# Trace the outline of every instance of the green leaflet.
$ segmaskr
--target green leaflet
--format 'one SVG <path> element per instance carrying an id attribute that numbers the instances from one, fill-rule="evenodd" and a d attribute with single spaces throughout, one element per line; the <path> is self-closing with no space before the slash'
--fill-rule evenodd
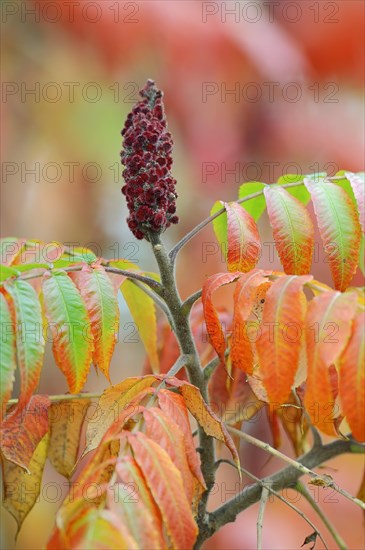
<path id="1" fill-rule="evenodd" d="M 30 284 L 20 279 L 7 281 L 4 286 L 7 293 L 10 297 L 14 307 L 16 338 L 17 360 L 20 372 L 21 388 L 19 400 L 22 402 L 28 401 L 38 384 L 43 361 L 44 351 L 44 343 L 42 317 L 40 303 L 37 294 Z"/>
<path id="2" fill-rule="evenodd" d="M 54 355 L 57 365 L 66 377 L 71 393 L 76 393 L 80 392 L 87 377 L 92 359 L 93 339 L 86 307 L 75 285 L 65 272 L 57 270 L 44 274 L 42 285 L 45 311 L 52 337 Z"/>

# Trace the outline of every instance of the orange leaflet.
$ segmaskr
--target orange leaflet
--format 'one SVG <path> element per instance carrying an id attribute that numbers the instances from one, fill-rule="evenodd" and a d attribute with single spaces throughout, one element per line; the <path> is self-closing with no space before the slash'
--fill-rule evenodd
<path id="1" fill-rule="evenodd" d="M 151 391 L 152 392 L 151 386 L 156 381 L 156 377 L 152 375 L 148 375 L 143 377 L 133 377 L 125 379 L 124 381 L 105 390 L 99 399 L 97 408 L 94 415 L 90 420 L 87 428 L 86 437 L 86 447 L 83 453 L 83 456 L 98 446 L 109 428 L 119 421 L 121 422 L 121 418 L 127 419 L 136 412 L 136 408 L 141 400 Z"/>
<path id="2" fill-rule="evenodd" d="M 103 498 L 108 484 L 114 472 L 115 466 L 118 456 L 120 446 L 119 441 L 112 441 L 114 442 L 102 443 L 95 452 L 76 478 L 66 498 L 57 512 L 56 521 L 57 526 L 50 541 L 62 539 L 62 534 L 67 533 L 70 525 L 79 514 L 89 509 L 97 506 Z M 64 547 L 60 546 L 59 550 Z M 63 533 L 58 532 L 59 530 Z"/>
<path id="3" fill-rule="evenodd" d="M 352 333 L 349 341 L 339 360 L 339 393 L 343 410 L 352 432 L 353 437 L 359 441 L 365 441 L 365 418 L 364 414 L 365 406 L 365 369 L 364 346 L 364 339 L 365 329 L 364 324 L 365 318 L 364 313 L 360 313 L 355 317 L 352 329 Z"/>
<path id="4" fill-rule="evenodd" d="M 67 532 L 62 532 L 57 529 L 54 531 L 47 545 L 47 550 L 64 550 L 65 548 L 102 550 L 106 548 L 109 550 L 137 550 L 138 546 L 131 534 L 118 516 L 109 510 L 100 510 L 86 506 L 78 511 L 78 513 L 67 527 Z"/>
<path id="5" fill-rule="evenodd" d="M 208 404 L 204 400 L 198 388 L 187 382 L 170 378 L 165 381 L 169 385 L 179 388 L 185 402 L 186 406 L 202 428 L 204 429 L 205 433 L 223 442 L 228 447 L 237 466 L 239 468 L 240 463 L 238 453 L 233 441 L 221 419 L 217 417 Z"/>
<path id="6" fill-rule="evenodd" d="M 186 497 L 181 475 L 165 450 L 159 445 L 141 432 L 132 433 L 124 432 L 133 451 L 134 457 L 142 471 L 148 486 L 160 510 L 172 546 L 179 550 L 183 550 L 193 547 L 198 533 L 198 529 L 192 515 L 191 506 Z"/>
<path id="7" fill-rule="evenodd" d="M 191 471 L 204 489 L 205 487 L 205 482 L 201 470 L 199 456 L 196 450 L 196 446 L 192 434 L 188 414 L 184 399 L 181 395 L 162 388 L 159 390 L 157 395 L 160 407 L 179 427 L 184 435 L 184 440 L 186 455 L 189 465 Z"/>
<path id="8" fill-rule="evenodd" d="M 339 413 L 336 407 L 333 384 L 331 383 L 330 366 L 336 362 L 347 343 L 351 333 L 351 323 L 356 313 L 357 303 L 357 297 L 355 293 L 349 293 L 343 294 L 334 291 L 324 293 L 309 302 L 306 324 L 306 337 L 308 372 L 304 403 L 313 424 L 328 435 L 337 436 L 334 424 L 335 419 Z"/>
<path id="9" fill-rule="evenodd" d="M 60 401 L 52 404 L 49 411 L 50 423 L 50 440 L 48 452 L 48 457 L 52 465 L 59 473 L 67 478 L 71 477 L 77 458 L 80 442 L 81 431 L 83 426 L 84 419 L 91 401 L 88 399 L 74 399 L 70 400 Z"/>
<path id="10" fill-rule="evenodd" d="M 238 272 L 235 273 L 218 273 L 208 278 L 203 287 L 202 300 L 204 311 L 204 315 L 208 334 L 212 345 L 223 363 L 225 363 L 225 358 L 226 340 L 215 308 L 212 302 L 212 293 L 222 286 L 231 283 L 239 276 Z"/>
<path id="11" fill-rule="evenodd" d="M 261 375 L 270 403 L 279 405 L 285 403 L 288 398 L 295 379 L 295 375 L 298 368 L 299 360 L 304 334 L 305 319 L 307 304 L 303 289 L 303 285 L 312 279 L 312 276 L 294 276 L 282 276 L 274 282 L 266 294 L 261 327 L 261 332 L 256 344 Z"/>
<path id="12" fill-rule="evenodd" d="M 107 495 L 107 504 L 109 509 L 119 516 L 137 542 L 139 548 L 149 549 L 153 550 L 157 548 L 165 549 L 167 546 L 163 536 L 163 527 L 161 513 L 146 483 L 145 477 L 133 457 L 129 456 L 124 456 L 117 462 L 115 471 L 116 477 L 112 487 L 108 488 Z"/>
<path id="13" fill-rule="evenodd" d="M 229 203 L 223 203 L 227 213 L 227 238 L 228 242 L 227 259 L 227 267 L 230 272 L 240 271 L 247 272 L 254 268 L 260 257 L 261 251 L 261 244 L 256 223 L 250 214 L 241 206 L 234 202 Z"/>
<path id="14" fill-rule="evenodd" d="M 172 461 L 176 466 L 181 474 L 184 485 L 184 489 L 189 502 L 192 501 L 194 490 L 194 480 L 188 464 L 184 440 L 184 436 L 178 425 L 174 421 L 173 417 L 169 417 L 157 407 L 151 407 L 144 410 L 143 414 L 145 421 L 145 431 L 146 435 L 158 443 L 169 455 Z"/>
<path id="15" fill-rule="evenodd" d="M 237 282 L 234 297 L 234 307 L 233 330 L 231 342 L 231 358 L 233 367 L 241 369 L 244 373 L 252 374 L 254 366 L 254 353 L 250 339 L 247 330 L 247 321 L 252 311 L 255 302 L 257 290 L 260 286 L 268 283 L 264 276 L 265 272 L 262 270 L 254 270 L 249 273 L 241 276 Z"/>

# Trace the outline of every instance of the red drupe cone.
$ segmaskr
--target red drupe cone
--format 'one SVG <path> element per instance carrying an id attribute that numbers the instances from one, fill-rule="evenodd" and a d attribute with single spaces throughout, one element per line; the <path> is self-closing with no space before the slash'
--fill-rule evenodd
<path id="1" fill-rule="evenodd" d="M 152 80 L 148 80 L 146 85 L 140 92 L 142 99 L 133 107 L 132 111 L 128 116 L 121 134 L 124 138 L 121 156 L 121 161 L 125 168 L 122 174 L 126 183 L 122 190 L 126 198 L 130 214 L 127 221 L 129 227 L 137 239 L 148 238 L 149 233 L 161 233 L 169 226 L 178 222 L 178 218 L 175 214 L 177 195 L 175 191 L 176 180 L 171 175 L 172 158 L 171 153 L 173 145 L 172 135 L 167 131 L 167 125 L 162 102 L 162 92 L 158 90 Z"/>

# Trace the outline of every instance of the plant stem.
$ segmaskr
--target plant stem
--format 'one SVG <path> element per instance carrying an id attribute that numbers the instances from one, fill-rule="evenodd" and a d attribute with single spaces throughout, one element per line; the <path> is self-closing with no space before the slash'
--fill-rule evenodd
<path id="1" fill-rule="evenodd" d="M 198 539 L 195 548 L 200 548 L 204 541 L 209 538 L 222 526 L 230 522 L 234 522 L 238 514 L 260 500 L 263 484 L 277 491 L 289 487 L 295 487 L 295 484 L 302 474 L 298 469 L 292 466 L 289 466 L 276 473 L 263 479 L 259 482 L 245 488 L 231 499 L 222 505 L 216 510 L 208 515 L 208 520 L 200 531 Z M 342 454 L 351 452 L 351 447 L 353 443 L 349 440 L 337 440 L 326 445 L 319 447 L 315 446 L 309 452 L 298 459 L 298 463 L 302 465 L 307 469 L 312 469 L 333 458 Z M 364 453 L 365 447 L 362 446 Z"/>
<path id="2" fill-rule="evenodd" d="M 174 263 L 177 255 L 180 250 L 184 247 L 187 242 L 191 239 L 205 227 L 225 212 L 225 208 L 222 208 L 214 214 L 208 217 L 201 222 L 181 239 L 171 250 L 169 254 L 170 260 Z M 263 194 L 263 190 L 257 192 L 242 198 L 235 201 L 238 205 L 242 203 L 255 198 Z M 301 181 L 280 185 L 281 188 L 290 188 L 299 186 L 304 185 L 304 181 L 302 179 Z M 326 180 L 336 180 L 341 178 L 334 176 L 332 177 L 327 177 Z"/>
<path id="3" fill-rule="evenodd" d="M 276 496 L 280 500 L 293 510 L 305 520 L 313 529 L 321 540 L 323 544 L 325 549 L 328 550 L 328 547 L 321 533 L 315 525 L 311 521 L 306 515 L 306 514 L 286 499 L 279 493 L 270 486 L 266 486 L 270 493 Z M 257 477 L 247 470 L 240 466 L 241 472 L 254 481 L 264 487 L 263 481 Z M 236 465 L 229 460 L 225 459 L 221 459 L 215 464 L 219 465 L 219 463 L 226 463 L 230 465 L 236 469 Z"/>
<path id="4" fill-rule="evenodd" d="M 337 492 L 360 507 L 365 511 L 365 504 L 360 500 L 350 494 L 346 491 L 335 484 L 330 482 L 315 472 L 311 470 L 298 461 L 291 458 L 282 453 L 268 444 L 257 439 L 245 433 L 230 426 L 227 426 L 228 431 L 246 441 L 268 452 L 272 455 L 286 462 L 303 474 L 308 475 L 313 479 L 320 481 L 322 486 L 332 487 Z M 312 448 L 314 449 L 322 448 L 316 445 Z"/>
<path id="5" fill-rule="evenodd" d="M 260 500 L 260 505 L 258 517 L 257 522 L 257 550 L 262 550 L 262 540 L 263 520 L 264 514 L 267 502 L 269 495 L 269 489 L 263 485 Z"/>
<path id="6" fill-rule="evenodd" d="M 332 535 L 338 546 L 340 550 L 347 550 L 347 546 L 328 518 L 321 509 L 315 501 L 305 485 L 299 481 L 298 481 L 295 488 L 297 489 L 300 494 L 302 494 L 318 515 Z"/>
<path id="7" fill-rule="evenodd" d="M 98 398 L 103 394 L 99 392 L 97 393 L 90 393 L 68 394 L 64 394 L 52 395 L 48 396 L 49 400 L 52 402 L 79 399 L 91 399 Z M 5 406 L 9 406 L 14 405 L 18 403 L 19 399 L 15 398 L 13 399 L 9 399 Z"/>
<path id="8" fill-rule="evenodd" d="M 141 275 L 137 272 L 125 270 L 107 266 L 103 266 L 106 272 L 124 276 L 129 279 L 139 281 L 152 288 L 159 296 L 161 292 L 161 284 L 153 279 L 149 277 Z M 83 270 L 83 265 L 76 265 L 62 268 L 63 271 L 68 272 L 75 272 Z M 22 280 L 30 280 L 35 278 L 42 277 L 44 273 L 37 273 L 24 276 L 25 277 L 19 276 L 18 278 Z M 3 280 L 0 284 L 1 287 L 7 280 Z M 53 266 L 49 265 L 48 269 L 51 270 Z M 48 268 L 41 267 L 46 271 Z M 33 267 L 32 269 L 37 269 Z"/>
<path id="9" fill-rule="evenodd" d="M 189 357 L 185 365 L 189 376 L 190 382 L 200 389 L 204 401 L 208 400 L 207 386 L 203 371 L 201 367 L 199 357 L 192 334 L 189 322 L 189 314 L 183 311 L 182 302 L 176 286 L 174 267 L 173 263 L 167 253 L 159 236 L 151 233 L 149 237 L 160 272 L 162 284 L 162 297 L 169 308 L 175 327 L 176 336 L 181 350 L 181 354 Z M 206 511 L 206 506 L 210 490 L 213 488 L 215 480 L 215 453 L 214 440 L 211 436 L 207 436 L 200 425 L 198 429 L 199 435 L 199 444 L 201 456 L 201 467 L 207 488 L 199 504 L 198 519 L 198 524 L 205 521 Z"/>
<path id="10" fill-rule="evenodd" d="M 140 288 L 146 294 L 151 297 L 158 306 L 165 314 L 170 324 L 174 331 L 174 329 L 173 320 L 170 313 L 169 309 L 162 298 L 156 292 L 139 281 L 131 278 L 131 282 Z"/>
<path id="11" fill-rule="evenodd" d="M 208 217 L 201 222 L 181 239 L 171 250 L 169 254 L 170 258 L 173 264 L 177 255 L 181 248 L 183 248 L 187 242 L 191 239 L 205 227 L 225 212 L 225 208 L 222 208 L 214 214 Z M 244 202 L 255 198 L 263 194 L 263 190 L 254 193 L 249 195 L 241 199 L 235 201 L 238 205 Z M 292 187 L 303 185 L 303 181 L 281 185 L 281 187 L 287 188 Z"/>
<path id="12" fill-rule="evenodd" d="M 189 315 L 189 314 L 193 306 L 197 300 L 201 298 L 202 294 L 202 289 L 201 289 L 190 296 L 183 302 L 182 307 L 185 314 Z"/>

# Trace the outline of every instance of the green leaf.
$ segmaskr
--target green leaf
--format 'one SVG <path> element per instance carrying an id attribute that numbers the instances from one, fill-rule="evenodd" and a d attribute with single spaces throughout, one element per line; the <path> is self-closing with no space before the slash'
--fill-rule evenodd
<path id="1" fill-rule="evenodd" d="M 40 303 L 37 294 L 30 284 L 20 279 L 5 282 L 5 289 L 10 298 L 14 308 L 14 318 L 16 330 L 16 340 L 17 362 L 20 372 L 20 377 L 21 387 L 18 406 L 22 403 L 27 402 L 37 386 L 39 379 L 42 367 L 44 352 L 44 344 L 42 317 Z"/>
<path id="2" fill-rule="evenodd" d="M 256 222 L 258 221 L 264 211 L 266 206 L 265 201 L 264 195 L 262 194 L 258 196 L 240 203 L 243 208 L 253 217 Z M 239 199 L 242 199 L 252 194 L 262 191 L 267 185 L 261 182 L 251 181 L 252 182 L 247 182 L 241 185 L 239 189 Z"/>
<path id="3" fill-rule="evenodd" d="M 9 267 L 5 265 L 0 265 L 0 282 L 2 282 L 12 277 L 14 277 L 18 276 L 18 271 L 15 269 L 11 267 Z"/>
<path id="4" fill-rule="evenodd" d="M 49 264 L 45 263 L 30 263 L 26 264 L 16 264 L 16 266 L 15 266 L 17 271 L 22 273 L 23 272 L 29 271 L 35 269 L 49 269 Z"/>
<path id="5" fill-rule="evenodd" d="M 93 263 L 97 260 L 97 256 L 90 250 L 82 247 L 73 247 L 69 250 L 65 250 L 64 254 L 60 260 L 69 259 L 70 262 L 75 263 Z"/>
<path id="6" fill-rule="evenodd" d="M 79 393 L 87 377 L 92 359 L 93 345 L 93 338 L 86 307 L 75 285 L 64 271 L 53 271 L 45 273 L 42 283 L 45 311 L 52 337 L 54 354 L 57 365 L 66 377 L 71 393 Z"/>
<path id="7" fill-rule="evenodd" d="M 227 238 L 227 215 L 226 211 L 213 220 L 213 228 L 218 242 L 225 257 L 227 256 L 228 243 Z M 224 203 L 221 201 L 216 201 L 213 206 L 209 215 L 213 215 L 224 208 Z"/>
<path id="8" fill-rule="evenodd" d="M 1 292 L 0 295 L 0 309 L 1 335 L 0 358 L 0 413 L 2 415 L 3 407 L 7 402 L 11 395 L 14 381 L 14 374 L 16 367 L 16 352 L 14 328 L 10 310 L 5 297 Z"/>
<path id="9" fill-rule="evenodd" d="M 293 187 L 287 187 L 285 190 L 297 199 L 306 206 L 310 200 L 310 194 L 305 187 L 304 184 Z M 281 186 L 282 185 L 298 182 L 303 182 L 305 175 L 290 174 L 286 174 L 279 177 L 277 184 Z"/>
<path id="10" fill-rule="evenodd" d="M 315 182 L 318 182 L 323 180 L 327 177 L 327 173 L 325 172 L 319 172 L 317 173 L 313 173 L 305 175 L 305 178 L 309 179 Z"/>
<path id="11" fill-rule="evenodd" d="M 78 275 L 76 282 L 87 308 L 91 324 L 91 329 L 94 339 L 94 346 L 93 360 L 94 364 L 102 371 L 109 381 L 109 371 L 110 363 L 114 350 L 119 327 L 119 310 L 115 291 L 112 283 L 105 270 L 102 266 L 95 266 L 95 268 L 85 267 Z"/>
<path id="12" fill-rule="evenodd" d="M 279 186 L 274 184 L 266 187 L 264 191 L 266 200 L 270 223 L 273 229 L 273 233 L 278 253 L 285 272 L 289 274 L 301 275 L 309 273 L 311 265 L 314 246 L 314 228 L 310 217 L 304 205 L 297 199 L 287 192 L 288 190 Z"/>
<path id="13" fill-rule="evenodd" d="M 319 229 L 330 267 L 336 290 L 344 291 L 349 286 L 358 264 L 361 230 L 358 214 L 353 203 L 342 188 L 326 180 L 316 181 L 305 178 L 305 184 L 311 195 Z"/>
<path id="14" fill-rule="evenodd" d="M 87 253 L 83 254 L 79 254 L 71 255 L 69 257 L 69 263 L 86 263 L 90 264 L 95 262 L 98 258 L 92 253 Z M 56 266 L 57 262 L 55 262 Z M 62 261 L 62 258 L 61 260 L 58 261 Z"/>
<path id="15" fill-rule="evenodd" d="M 350 183 L 349 179 L 346 176 L 346 170 L 339 170 L 335 175 L 336 177 L 340 177 L 340 179 L 331 180 L 337 185 L 344 189 L 349 197 L 355 205 L 356 207 L 356 201 L 353 190 Z"/>
<path id="16" fill-rule="evenodd" d="M 358 212 L 360 223 L 362 227 L 363 232 L 365 235 L 365 174 L 363 173 L 354 174 L 346 171 L 346 176 L 350 182 L 351 186 L 355 199 L 356 208 Z"/>

